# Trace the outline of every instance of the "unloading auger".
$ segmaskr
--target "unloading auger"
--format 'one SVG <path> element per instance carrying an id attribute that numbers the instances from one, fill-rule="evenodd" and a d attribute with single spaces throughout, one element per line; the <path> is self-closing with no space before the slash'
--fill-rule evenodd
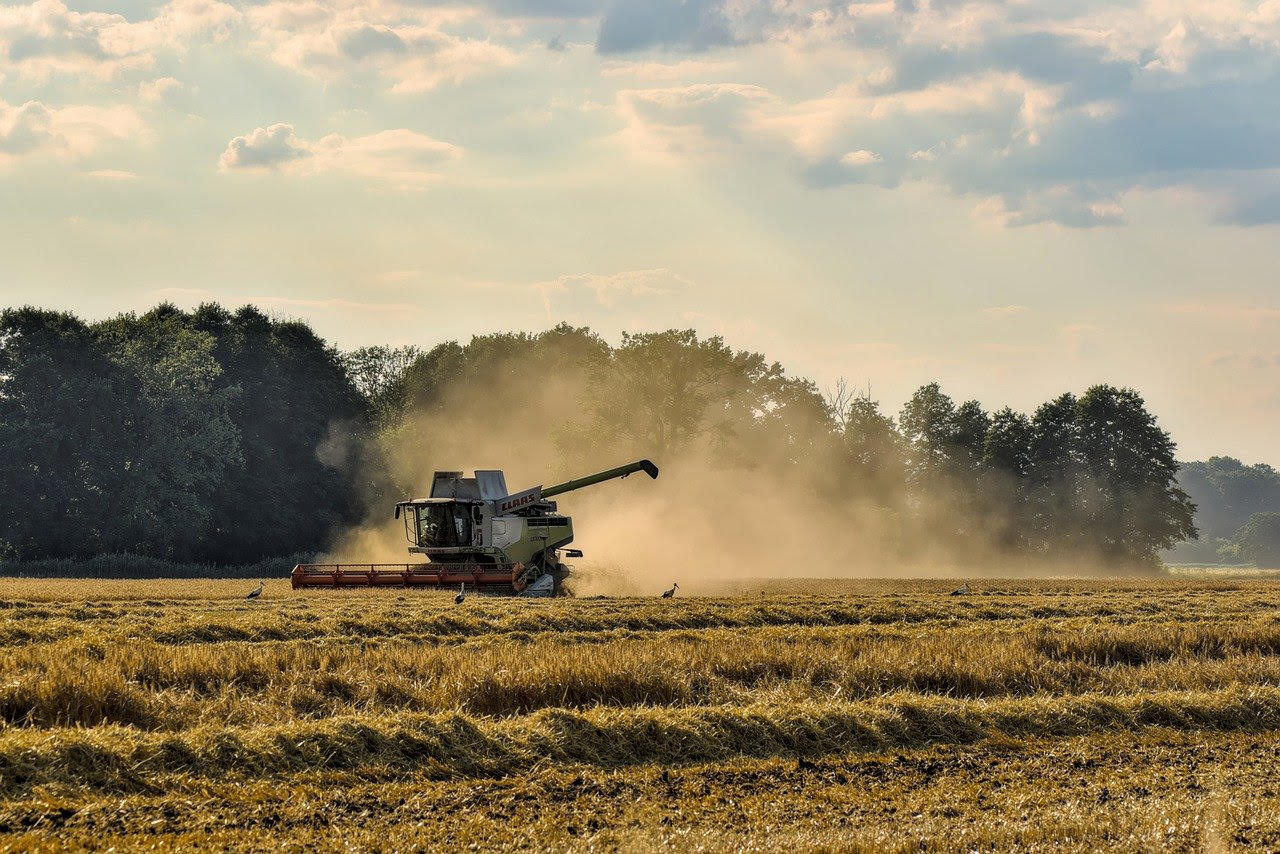
<path id="1" fill-rule="evenodd" d="M 404 522 L 410 553 L 424 555 L 427 561 L 396 564 L 298 564 L 291 573 L 292 587 L 459 587 L 497 594 L 549 597 L 560 593 L 569 568 L 561 559 L 583 556 L 580 550 L 566 548 L 574 538 L 572 519 L 558 512 L 554 496 L 641 471 L 656 479 L 660 471 L 646 459 L 548 487 L 537 486 L 509 494 L 502 470 L 476 470 L 470 479 L 457 470 L 434 473 L 430 496 L 396 503 L 395 516 Z"/>

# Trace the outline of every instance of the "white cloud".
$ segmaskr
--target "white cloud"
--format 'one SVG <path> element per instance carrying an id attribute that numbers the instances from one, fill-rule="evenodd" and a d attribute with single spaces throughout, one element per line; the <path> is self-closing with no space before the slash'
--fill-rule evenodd
<path id="1" fill-rule="evenodd" d="M 623 90 L 618 93 L 616 107 L 626 126 L 619 137 L 634 154 L 653 157 L 684 156 L 721 152 L 750 140 L 758 142 L 761 136 L 760 121 L 777 104 L 777 99 L 763 87 L 744 84 L 719 83 L 660 88 Z"/>
<path id="2" fill-rule="evenodd" d="M 127 170 L 109 169 L 88 170 L 85 174 L 90 177 L 110 180 L 125 181 L 137 179 L 136 173 Z"/>
<path id="3" fill-rule="evenodd" d="M 369 135 L 351 138 L 332 133 L 314 142 L 299 138 L 291 125 L 280 123 L 233 138 L 220 158 L 221 171 L 265 171 L 276 170 L 300 174 L 335 172 L 353 174 L 396 183 L 406 187 L 423 185 L 440 176 L 439 170 L 462 156 L 462 148 L 406 129 L 388 130 Z"/>
<path id="4" fill-rule="evenodd" d="M 271 169 L 310 156 L 309 146 L 298 139 L 291 125 L 278 123 L 269 127 L 260 127 L 248 134 L 233 138 L 220 158 L 220 166 L 224 171 L 238 169 Z"/>
<path id="5" fill-rule="evenodd" d="M 1280 4 L 1229 1 L 1173 3 L 1163 0 L 1029 4 L 1013 1 L 828 4 L 819 0 L 689 0 L 680 15 L 654 26 L 629 2 L 610 6 L 597 48 L 612 55 L 638 50 L 698 51 L 696 59 L 675 58 L 658 69 L 703 62 L 715 70 L 671 74 L 685 86 L 621 91 L 614 106 L 626 129 L 618 137 L 633 153 L 667 158 L 740 157 L 795 170 L 802 181 L 821 188 L 869 181 L 888 187 L 907 181 L 924 181 L 977 200 L 976 212 L 1002 225 L 1113 225 L 1125 221 L 1120 199 L 1131 189 L 1187 188 L 1224 198 L 1218 219 L 1235 225 L 1280 222 L 1280 150 L 1270 143 L 1280 132 L 1280 103 L 1274 81 L 1280 74 Z M 604 74 L 654 66 L 649 52 L 631 64 L 608 60 Z M 753 81 L 752 85 L 711 81 L 706 78 Z"/>
<path id="6" fill-rule="evenodd" d="M 145 102 L 156 103 L 163 101 L 170 93 L 181 88 L 182 84 L 176 78 L 167 76 L 140 82 L 138 92 L 139 98 Z"/>
<path id="7" fill-rule="evenodd" d="M 624 298 L 669 295 L 690 286 L 692 282 L 665 268 L 656 268 L 604 274 L 583 273 L 563 275 L 552 280 L 538 283 L 534 286 L 543 293 L 544 301 L 549 300 L 550 294 L 568 292 L 577 288 L 592 292 L 600 305 L 612 305 Z"/>
<path id="8" fill-rule="evenodd" d="M 840 162 L 846 165 L 853 166 L 858 166 L 881 162 L 883 159 L 880 155 L 872 151 L 864 149 L 857 150 L 848 152 L 840 157 Z"/>
<path id="9" fill-rule="evenodd" d="M 369 75 L 400 93 L 423 92 L 447 82 L 457 82 L 492 69 L 510 66 L 517 60 L 514 51 L 492 40 L 451 33 L 449 27 L 476 18 L 480 11 L 461 7 L 424 7 L 393 2 L 320 3 L 307 0 L 278 0 L 246 10 L 256 47 L 282 66 L 326 81 L 349 75 Z"/>
<path id="10" fill-rule="evenodd" d="M 0 100 L 0 165 L 24 157 L 49 156 L 60 158 L 78 158 L 90 154 L 105 142 L 133 137 L 142 132 L 142 124 L 136 113 L 129 107 L 103 107 L 76 105 L 53 108 L 33 99 L 19 106 L 11 106 Z"/>
<path id="11" fill-rule="evenodd" d="M 172 0 L 159 7 L 154 17 L 132 21 L 121 15 L 102 12 L 80 12 L 69 9 L 62 0 L 37 0 L 31 3 L 0 7 L 0 56 L 6 57 L 6 66 L 26 78 L 42 80 L 56 74 L 108 79 L 122 73 L 149 69 L 155 65 L 158 52 L 184 51 L 191 41 L 225 38 L 240 18 L 240 13 L 228 4 L 211 0 Z"/>

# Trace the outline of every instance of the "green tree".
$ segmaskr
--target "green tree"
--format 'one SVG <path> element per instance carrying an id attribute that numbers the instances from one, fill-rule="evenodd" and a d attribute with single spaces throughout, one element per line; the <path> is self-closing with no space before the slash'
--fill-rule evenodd
<path id="1" fill-rule="evenodd" d="M 1236 458 L 1215 456 L 1207 460 L 1182 463 L 1179 469 L 1178 483 L 1197 507 L 1195 520 L 1201 536 L 1199 541 L 1180 543 L 1166 559 L 1185 562 L 1215 562 L 1224 556 L 1231 561 L 1239 558 L 1231 549 L 1235 533 L 1257 512 L 1280 511 L 1280 472 L 1265 464 L 1246 465 Z"/>
<path id="2" fill-rule="evenodd" d="M 715 452 L 733 457 L 737 452 L 732 441 L 771 408 L 769 388 L 778 388 L 784 374 L 780 365 L 767 362 L 761 354 L 730 349 L 719 336 L 700 339 L 693 330 L 671 330 L 657 333 L 625 334 L 606 365 L 594 375 L 588 402 L 598 441 L 629 446 L 633 452 L 665 458 L 698 442 Z"/>
<path id="3" fill-rule="evenodd" d="M 1280 512 L 1272 512 L 1254 513 L 1234 536 L 1240 557 L 1261 567 L 1280 568 Z"/>
<path id="4" fill-rule="evenodd" d="M 401 380 L 408 368 L 418 360 L 422 353 L 420 348 L 409 345 L 400 347 L 378 346 L 363 347 L 342 354 L 342 363 L 356 388 L 366 399 L 374 422 L 380 425 L 388 425 L 403 412 L 404 405 L 403 394 L 405 387 Z"/>
<path id="5" fill-rule="evenodd" d="M 951 440 L 953 464 L 953 471 L 963 477 L 976 477 L 985 454 L 986 437 L 993 421 L 977 400 L 963 402 L 955 411 L 952 422 Z"/>
<path id="6" fill-rule="evenodd" d="M 1001 473 L 1008 477 L 1018 479 L 1026 478 L 1030 474 L 1032 444 L 1034 432 L 1030 419 L 1025 415 L 1006 407 L 993 414 L 983 440 L 982 457 L 986 469 Z"/>
<path id="7" fill-rule="evenodd" d="M 887 507 L 897 506 L 901 500 L 905 484 L 906 468 L 903 443 L 892 418 L 881 413 L 877 402 L 865 394 L 856 396 L 849 402 L 841 435 L 845 460 L 842 469 L 848 472 L 849 488 L 852 492 Z"/>
<path id="8" fill-rule="evenodd" d="M 80 556 L 104 552 L 131 552 L 169 558 L 197 553 L 208 531 L 211 504 L 221 489 L 226 471 L 238 461 L 237 434 L 227 414 L 235 393 L 213 390 L 220 370 L 212 355 L 212 338 L 184 328 L 180 311 L 163 305 L 141 317 L 126 315 L 90 327 L 68 314 L 27 309 L 9 310 L 0 315 L 0 497 L 0 538 L 11 556 L 29 558 Z"/>
<path id="9" fill-rule="evenodd" d="M 1026 553 L 1033 548 L 1035 527 L 1034 510 L 1030 500 L 1031 488 L 1030 482 L 1031 452 L 1034 430 L 1029 417 L 1005 407 L 994 414 L 983 440 L 982 467 L 979 484 L 982 506 L 981 510 L 988 530 L 995 543 L 1007 549 Z"/>
<path id="10" fill-rule="evenodd" d="M 131 378 L 108 358 L 90 328 L 72 314 L 25 307 L 0 312 L 0 551 L 2 556 L 25 559 L 58 556 L 87 555 L 108 547 L 113 506 L 112 486 L 125 453 L 120 444 L 128 438 L 120 404 L 127 399 Z"/>
<path id="11" fill-rule="evenodd" d="M 201 554 L 204 559 L 225 563 L 238 563 L 322 548 L 335 531 L 362 518 L 367 504 L 385 501 L 388 488 L 377 456 L 371 452 L 367 405 L 345 371 L 339 355 L 302 322 L 271 319 L 250 305 L 231 313 L 217 305 L 203 305 L 186 318 L 189 328 L 215 339 L 214 355 L 222 369 L 215 386 L 237 391 L 228 413 L 241 439 L 242 464 L 231 469 L 213 502 L 209 534 Z"/>
<path id="12" fill-rule="evenodd" d="M 228 414 L 238 395 L 238 389 L 216 387 L 221 368 L 213 357 L 213 336 L 187 328 L 181 311 L 165 304 L 140 317 L 128 313 L 94 326 L 94 331 L 110 359 L 130 378 L 130 393 L 117 403 L 125 431 L 118 448 L 123 451 L 110 489 L 113 514 L 110 539 L 115 550 L 171 558 L 198 555 L 209 532 L 209 523 L 227 471 L 242 463 L 238 433 Z"/>
<path id="13" fill-rule="evenodd" d="M 1177 483 L 1176 445 L 1147 409 L 1141 396 L 1135 391 L 1100 384 L 1089 389 L 1078 401 L 1080 446 L 1092 482 L 1085 509 L 1088 524 L 1096 548 L 1105 558 L 1123 563 L 1153 565 L 1158 563 L 1158 552 L 1186 538 L 1195 537 L 1194 505 Z"/>
<path id="14" fill-rule="evenodd" d="M 1042 553 L 1082 551 L 1085 547 L 1088 536 L 1079 507 L 1086 480 L 1079 433 L 1077 399 L 1074 394 L 1066 393 L 1037 407 L 1031 421 L 1031 437 L 1027 472 L 1029 495 L 1027 538 L 1033 551 Z"/>
<path id="15" fill-rule="evenodd" d="M 950 470 L 956 447 L 957 430 L 955 405 L 951 398 L 942 392 L 937 382 L 920 387 L 903 407 L 898 419 L 899 428 L 908 448 L 908 482 L 919 488 L 926 488 L 932 482 L 940 482 Z"/>

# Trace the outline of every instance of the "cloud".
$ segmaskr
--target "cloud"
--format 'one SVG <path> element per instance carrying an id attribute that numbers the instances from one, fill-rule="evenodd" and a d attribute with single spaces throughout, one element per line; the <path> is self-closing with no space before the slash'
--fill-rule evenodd
<path id="1" fill-rule="evenodd" d="M 1280 37 L 1280 5 L 1225 2 L 1182 4 L 1153 0 L 1029 4 L 1012 1 L 832 4 L 815 0 L 692 0 L 658 22 L 641 20 L 636 2 L 614 2 L 604 14 L 598 48 L 604 53 L 662 50 L 699 53 L 698 62 L 738 61 L 736 68 L 712 72 L 721 80 L 753 80 L 752 100 L 727 98 L 745 84 L 693 79 L 682 100 L 670 89 L 621 91 L 615 105 L 627 129 L 620 137 L 637 153 L 755 158 L 789 169 L 804 183 L 822 189 L 869 182 L 887 187 L 921 181 L 976 200 L 975 212 L 1009 228 L 1052 223 L 1080 228 L 1123 224 L 1122 199 L 1129 191 L 1178 187 L 1221 198 L 1217 221 L 1235 225 L 1280 223 Z M 788 69 L 782 83 L 767 84 L 769 65 Z M 811 80 L 835 81 L 818 89 Z"/>
<path id="2" fill-rule="evenodd" d="M 1280 321 L 1280 307 L 1252 305 L 1236 303 L 1184 303 L 1163 307 L 1167 313 L 1184 316 L 1201 321 L 1207 320 L 1235 326 L 1254 328 Z"/>
<path id="3" fill-rule="evenodd" d="M 637 51 L 652 47 L 677 48 L 698 51 L 713 47 L 735 44 L 744 39 L 734 33 L 734 27 L 725 11 L 723 0 L 612 0 L 605 12 L 595 46 L 599 53 L 607 54 Z"/>
<path id="4" fill-rule="evenodd" d="M 176 78 L 167 76 L 140 82 L 138 91 L 139 97 L 143 102 L 158 103 L 166 99 L 170 93 L 179 89 L 183 86 Z"/>
<path id="5" fill-rule="evenodd" d="M 68 8 L 62 0 L 37 0 L 31 3 L 0 7 L 0 57 L 5 57 L 6 67 L 29 79 L 42 80 L 54 75 L 88 76 L 106 80 L 123 73 L 148 69 L 155 65 L 158 53 L 184 51 L 192 40 L 218 40 L 226 37 L 240 20 L 240 12 L 229 4 L 211 0 L 171 0 L 159 6 L 153 17 L 133 20 L 118 14 L 99 12 L 80 12 Z"/>
<path id="6" fill-rule="evenodd" d="M 691 286 L 692 282 L 665 268 L 657 268 L 617 272 L 612 274 L 596 274 L 586 273 L 562 275 L 552 280 L 538 283 L 534 285 L 542 294 L 549 311 L 550 294 L 584 290 L 593 293 L 598 303 L 607 306 L 616 305 L 621 299 L 669 295 Z"/>
<path id="7" fill-rule="evenodd" d="M 711 153 L 721 153 L 744 144 L 758 144 L 761 140 L 760 120 L 776 105 L 776 98 L 763 87 L 744 84 L 719 83 L 660 88 L 621 90 L 617 97 L 617 109 L 626 125 L 621 137 L 633 153 L 651 156 L 679 155 L 684 156 Z"/>
<path id="8" fill-rule="evenodd" d="M 1118 225 L 1124 222 L 1124 210 L 1116 200 L 1091 196 L 1087 188 L 1062 185 L 1041 189 L 989 197 L 975 208 L 976 213 L 1005 227 L 1015 227 L 1051 223 L 1074 228 L 1090 228 L 1099 226 Z"/>
<path id="9" fill-rule="evenodd" d="M 111 180 L 122 181 L 135 180 L 137 177 L 136 173 L 127 170 L 109 169 L 88 170 L 85 174 L 90 177 Z"/>
<path id="10" fill-rule="evenodd" d="M 484 72 L 513 65 L 517 56 L 510 48 L 485 38 L 455 32 L 451 29 L 476 22 L 482 13 L 477 8 L 417 6 L 411 3 L 322 3 L 309 0 L 276 0 L 247 9 L 246 16 L 255 48 L 267 54 L 276 64 L 325 81 L 346 77 L 368 77 L 398 93 L 421 93 L 447 82 L 456 83 Z"/>
<path id="11" fill-rule="evenodd" d="M 440 176 L 439 169 L 460 158 L 463 152 L 459 147 L 406 129 L 395 129 L 353 138 L 332 134 L 313 142 L 299 138 L 291 125 L 278 123 L 232 139 L 219 159 L 221 171 L 281 171 L 299 174 L 313 174 L 325 172 L 347 173 L 400 184 L 407 187 L 423 185 Z"/>
<path id="12" fill-rule="evenodd" d="M 80 105 L 51 107 L 33 99 L 19 106 L 11 106 L 0 100 L 0 165 L 25 157 L 48 156 L 59 158 L 77 158 L 89 155 L 107 141 L 131 138 L 142 132 L 142 124 L 136 113 L 128 107 L 101 107 Z"/>
<path id="13" fill-rule="evenodd" d="M 840 157 L 840 162 L 845 165 L 850 166 L 858 166 L 867 165 L 873 163 L 881 162 L 883 159 L 880 155 L 872 151 L 865 149 L 854 150 L 846 153 Z"/>
<path id="14" fill-rule="evenodd" d="M 233 138 L 220 158 L 220 166 L 223 170 L 246 169 L 267 169 L 276 168 L 290 162 L 310 157 L 310 147 L 298 139 L 291 125 L 279 123 L 266 128 L 257 128 L 249 134 Z"/>
<path id="15" fill-rule="evenodd" d="M 1280 223 L 1280 177 L 1272 172 L 1258 177 L 1247 185 L 1237 185 L 1222 193 L 1225 197 L 1219 206 L 1213 221 L 1219 224 L 1243 226 L 1259 226 Z"/>
<path id="16" fill-rule="evenodd" d="M 1022 315 L 1029 312 L 1029 308 L 1024 305 L 1006 305 L 1002 306 L 995 306 L 984 308 L 983 313 L 991 317 L 1004 318 Z"/>

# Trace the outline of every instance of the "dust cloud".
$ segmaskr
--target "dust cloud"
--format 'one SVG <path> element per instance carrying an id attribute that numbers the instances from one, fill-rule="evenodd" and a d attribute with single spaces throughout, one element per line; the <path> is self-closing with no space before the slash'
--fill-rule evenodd
<path id="1" fill-rule="evenodd" d="M 1001 541 L 1011 524 L 989 510 L 966 509 L 964 497 L 940 488 L 923 497 L 896 495 L 888 502 L 869 500 L 856 483 L 843 483 L 833 465 L 800 465 L 760 436 L 751 447 L 735 446 L 731 460 L 707 442 L 694 439 L 678 451 L 659 454 L 632 439 L 604 441 L 578 403 L 592 392 L 586 369 L 534 377 L 518 364 L 502 365 L 487 375 L 447 386 L 430 407 L 418 410 L 379 435 L 377 452 L 391 472 L 397 494 L 372 496 L 367 522 L 337 537 L 323 562 L 400 563 L 421 558 L 408 554 L 404 524 L 392 517 L 394 501 L 427 495 L 435 470 L 503 469 L 511 493 L 537 484 L 548 485 L 642 458 L 651 458 L 662 471 L 656 482 L 641 473 L 556 497 L 559 510 L 574 517 L 575 547 L 584 550 L 569 584 L 576 595 L 653 595 L 677 581 L 688 594 L 721 590 L 735 582 L 767 578 L 953 578 L 991 576 L 1096 576 L 1105 574 L 1095 560 L 1039 563 Z"/>

